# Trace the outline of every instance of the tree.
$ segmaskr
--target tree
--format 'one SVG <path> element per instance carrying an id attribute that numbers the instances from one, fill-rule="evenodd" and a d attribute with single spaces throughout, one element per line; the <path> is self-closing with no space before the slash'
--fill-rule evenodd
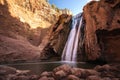
<path id="1" fill-rule="evenodd" d="M 51 6 L 54 10 L 56 7 L 53 3 Z"/>
<path id="2" fill-rule="evenodd" d="M 46 2 L 49 2 L 49 0 L 46 0 Z"/>
<path id="3" fill-rule="evenodd" d="M 59 13 L 60 12 L 59 8 L 56 7 L 56 11 Z"/>

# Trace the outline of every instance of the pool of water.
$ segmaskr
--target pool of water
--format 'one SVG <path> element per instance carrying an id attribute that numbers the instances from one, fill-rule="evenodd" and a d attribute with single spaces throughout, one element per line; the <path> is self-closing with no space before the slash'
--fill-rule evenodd
<path id="1" fill-rule="evenodd" d="M 61 65 L 66 64 L 70 65 L 72 67 L 86 68 L 88 68 L 89 69 L 94 67 L 96 65 L 92 64 L 91 64 L 83 62 L 74 62 L 60 61 L 56 61 L 52 62 L 37 62 L 25 63 L 21 63 L 7 64 L 6 65 L 16 68 L 20 70 L 31 70 L 32 73 L 39 74 L 45 71 L 51 71 L 55 68 Z"/>

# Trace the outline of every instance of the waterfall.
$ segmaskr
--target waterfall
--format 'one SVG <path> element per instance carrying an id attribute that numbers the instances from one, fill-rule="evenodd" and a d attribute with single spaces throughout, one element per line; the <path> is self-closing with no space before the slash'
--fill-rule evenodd
<path id="1" fill-rule="evenodd" d="M 68 39 L 63 50 L 62 56 L 62 60 L 65 61 L 76 61 L 78 46 L 79 41 L 81 34 L 80 36 L 80 31 L 82 24 L 82 13 L 75 15 L 72 19 L 72 23 L 71 30 L 69 34 Z"/>

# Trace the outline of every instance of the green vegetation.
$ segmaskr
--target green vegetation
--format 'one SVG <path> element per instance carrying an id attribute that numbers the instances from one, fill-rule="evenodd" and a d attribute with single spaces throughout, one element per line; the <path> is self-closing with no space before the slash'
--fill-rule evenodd
<path id="1" fill-rule="evenodd" d="M 54 9 L 56 9 L 56 6 L 53 4 L 50 6 Z"/>
<path id="2" fill-rule="evenodd" d="M 60 12 L 60 10 L 57 6 L 56 8 L 56 5 L 52 4 L 51 6 L 55 11 Z"/>
<path id="3" fill-rule="evenodd" d="M 46 0 L 46 2 L 49 2 L 49 0 Z"/>
<path id="4" fill-rule="evenodd" d="M 60 10 L 59 7 L 58 9 L 57 7 L 56 10 L 59 14 Z"/>

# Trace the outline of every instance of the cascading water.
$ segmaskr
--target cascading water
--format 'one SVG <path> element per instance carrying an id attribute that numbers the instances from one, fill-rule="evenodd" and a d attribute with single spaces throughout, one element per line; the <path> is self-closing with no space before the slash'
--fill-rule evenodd
<path id="1" fill-rule="evenodd" d="M 62 55 L 62 60 L 65 61 L 76 61 L 76 59 L 78 47 L 79 40 L 81 35 L 80 36 L 80 31 L 82 24 L 82 14 L 80 13 L 81 14 L 77 14 L 77 15 L 73 17 L 72 25 L 71 28 L 72 26 L 70 33 L 68 37 L 68 39 L 65 45 Z"/>

